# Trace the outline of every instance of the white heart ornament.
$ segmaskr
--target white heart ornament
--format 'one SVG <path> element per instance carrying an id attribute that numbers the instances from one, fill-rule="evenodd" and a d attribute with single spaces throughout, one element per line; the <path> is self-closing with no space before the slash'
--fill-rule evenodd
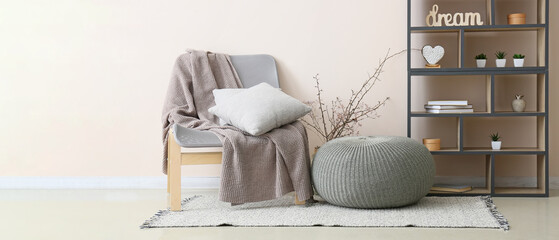
<path id="1" fill-rule="evenodd" d="M 435 46 L 434 48 L 429 45 L 425 45 L 422 50 L 422 54 L 424 58 L 430 65 L 434 65 L 438 63 L 442 58 L 444 55 L 444 48 L 441 46 Z"/>

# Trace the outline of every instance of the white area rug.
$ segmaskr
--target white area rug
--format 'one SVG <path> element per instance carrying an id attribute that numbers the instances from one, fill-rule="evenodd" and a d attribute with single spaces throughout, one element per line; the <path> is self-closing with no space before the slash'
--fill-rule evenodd
<path id="1" fill-rule="evenodd" d="M 509 226 L 507 221 L 497 210 L 490 197 L 426 197 L 414 205 L 400 208 L 371 210 L 367 209 L 355 209 L 335 206 L 322 201 L 304 206 L 294 205 L 294 195 L 287 195 L 279 199 L 256 203 L 252 203 L 235 206 L 217 200 L 217 194 L 206 194 L 198 195 L 182 200 L 182 212 L 174 212 L 167 210 L 161 210 L 143 224 L 140 228 L 195 227 L 226 226 L 253 227 L 286 226 L 300 227 L 319 226 L 368 227 L 418 227 L 441 228 L 490 228 L 508 230 Z"/>

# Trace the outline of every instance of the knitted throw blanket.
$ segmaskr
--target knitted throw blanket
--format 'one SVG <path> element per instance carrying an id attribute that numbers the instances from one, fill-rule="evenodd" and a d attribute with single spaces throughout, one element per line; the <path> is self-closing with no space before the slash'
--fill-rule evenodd
<path id="1" fill-rule="evenodd" d="M 221 201 L 237 204 L 275 199 L 295 190 L 300 200 L 309 200 L 313 194 L 310 177 L 310 164 L 307 135 L 304 126 L 298 121 L 281 127 L 259 136 L 248 135 L 237 128 L 230 126 L 219 126 L 217 117 L 206 110 L 215 105 L 212 90 L 218 88 L 238 88 L 242 86 L 228 55 L 210 53 L 202 51 L 189 50 L 176 60 L 163 108 L 163 139 L 164 147 L 163 172 L 167 173 L 167 140 L 169 128 L 175 123 L 185 127 L 211 131 L 219 137 L 223 145 L 222 166 L 220 196 Z"/>

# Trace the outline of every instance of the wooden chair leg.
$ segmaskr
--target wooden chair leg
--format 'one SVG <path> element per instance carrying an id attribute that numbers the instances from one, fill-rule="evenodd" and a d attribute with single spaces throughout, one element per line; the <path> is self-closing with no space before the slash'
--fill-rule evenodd
<path id="1" fill-rule="evenodd" d="M 167 168 L 168 172 L 167 173 L 167 192 L 169 195 L 170 191 L 170 177 L 171 175 L 169 171 L 170 167 L 170 161 L 169 161 L 171 153 L 171 144 L 168 140 L 167 145 L 167 151 L 168 155 Z M 173 136 L 171 132 L 169 132 L 168 137 L 169 137 Z"/>
<path id="2" fill-rule="evenodd" d="M 170 211 L 181 211 L 181 159 L 180 146 L 176 143 L 173 135 L 169 133 L 169 148 L 168 157 L 169 164 L 167 172 L 168 176 L 168 187 L 170 203 Z"/>
<path id="3" fill-rule="evenodd" d="M 298 198 L 297 194 L 295 192 L 295 204 L 298 205 L 305 205 L 306 203 L 306 201 L 300 201 Z"/>
<path id="4" fill-rule="evenodd" d="M 170 193 L 170 176 L 171 176 L 168 171 L 167 178 L 167 193 Z M 167 169 L 169 169 L 170 163 L 169 165 L 169 160 L 167 163 Z"/>

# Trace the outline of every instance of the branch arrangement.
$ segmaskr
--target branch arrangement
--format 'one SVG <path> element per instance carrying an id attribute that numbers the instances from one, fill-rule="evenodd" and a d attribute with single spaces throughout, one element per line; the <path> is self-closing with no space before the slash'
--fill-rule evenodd
<path id="1" fill-rule="evenodd" d="M 358 129 L 361 125 L 360 121 L 367 118 L 375 119 L 381 116 L 377 114 L 377 109 L 385 105 L 389 98 L 387 97 L 371 106 L 363 102 L 364 97 L 368 94 L 374 85 L 379 81 L 381 81 L 380 76 L 383 71 L 383 67 L 388 60 L 406 51 L 404 50 L 390 55 L 390 48 L 383 59 L 379 60 L 379 64 L 372 75 L 369 75 L 368 79 L 364 82 L 358 91 L 351 90 L 351 96 L 346 104 L 338 97 L 330 103 L 330 105 L 325 104 L 322 95 L 323 90 L 321 88 L 318 74 L 313 77 L 316 83 L 315 87 L 317 90 L 317 100 L 304 102 L 307 104 L 313 108 L 313 109 L 302 121 L 320 137 L 323 143 L 341 137 L 359 134 Z"/>

